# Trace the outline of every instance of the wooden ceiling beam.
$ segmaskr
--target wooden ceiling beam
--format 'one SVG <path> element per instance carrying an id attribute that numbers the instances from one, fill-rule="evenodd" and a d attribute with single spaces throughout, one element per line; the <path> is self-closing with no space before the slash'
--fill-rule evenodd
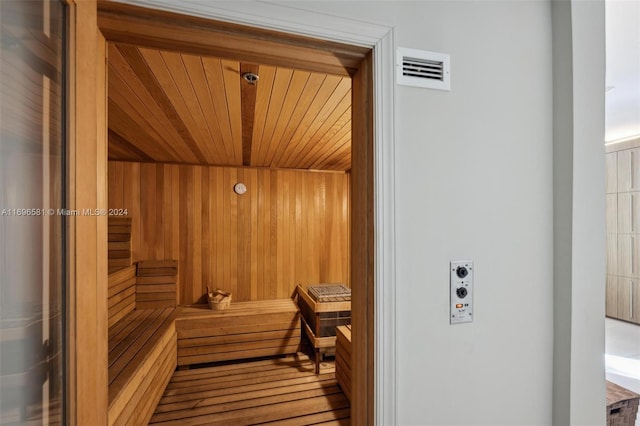
<path id="1" fill-rule="evenodd" d="M 258 82 L 251 83 L 242 77 L 246 73 L 258 74 L 258 65 L 246 63 L 240 63 L 241 85 L 241 100 L 242 122 L 242 156 L 244 166 L 251 166 L 251 161 L 252 143 L 254 122 L 255 118 L 255 108 Z"/>
<path id="2" fill-rule="evenodd" d="M 274 31 L 251 28 L 246 26 L 140 7 L 121 3 L 103 0 L 98 2 L 98 24 L 107 41 L 126 43 L 147 47 L 237 60 L 347 76 L 354 74 L 362 60 L 368 52 L 367 48 L 342 44 Z"/>

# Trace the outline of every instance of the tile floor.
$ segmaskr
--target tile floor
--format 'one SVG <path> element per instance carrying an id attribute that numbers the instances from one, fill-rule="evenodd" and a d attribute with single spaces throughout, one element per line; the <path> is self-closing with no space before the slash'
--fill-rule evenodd
<path id="1" fill-rule="evenodd" d="M 605 323 L 605 356 L 606 378 L 610 381 L 626 388 L 640 394 L 640 325 L 636 325 L 622 321 L 606 318 Z M 640 426 L 640 415 L 636 421 L 636 426 Z"/>

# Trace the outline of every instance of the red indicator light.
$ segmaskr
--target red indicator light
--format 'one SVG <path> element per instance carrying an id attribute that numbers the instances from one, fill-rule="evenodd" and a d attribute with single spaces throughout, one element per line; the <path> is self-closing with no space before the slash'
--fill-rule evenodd
<path id="1" fill-rule="evenodd" d="M 463 304 L 456 304 L 456 308 L 458 309 L 463 308 Z"/>

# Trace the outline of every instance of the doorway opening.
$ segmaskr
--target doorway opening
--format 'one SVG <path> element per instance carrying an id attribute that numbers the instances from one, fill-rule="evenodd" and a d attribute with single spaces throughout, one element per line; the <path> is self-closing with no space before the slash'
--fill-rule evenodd
<path id="1" fill-rule="evenodd" d="M 200 301 L 207 279 L 228 283 L 241 300 L 268 300 L 285 296 L 296 282 L 296 266 L 286 265 L 285 252 L 304 261 L 315 258 L 330 266 L 325 271 L 312 260 L 307 283 L 342 280 L 353 289 L 352 312 L 354 334 L 352 419 L 360 424 L 372 423 L 373 415 L 373 259 L 373 231 L 372 70 L 370 49 L 361 48 L 115 4 L 101 4 L 98 21 L 109 47 L 109 208 L 129 210 L 126 204 L 137 200 L 140 229 L 131 250 L 152 259 L 177 257 L 182 261 L 198 257 L 206 262 L 193 261 L 187 266 L 181 264 L 177 287 L 177 304 L 189 304 Z M 291 246 L 277 244 L 287 238 L 286 228 L 266 226 L 286 214 L 286 204 L 294 218 L 304 208 L 304 198 L 311 205 L 334 205 L 321 213 L 323 225 L 316 229 L 317 218 L 301 224 Z M 247 71 L 259 75 L 253 112 L 242 107 L 251 101 L 250 89 L 236 93 L 230 86 Z M 286 105 L 288 92 L 318 86 L 311 98 L 290 99 L 291 112 L 270 112 L 270 105 Z M 227 200 L 211 191 L 218 182 L 226 193 L 239 182 L 258 195 L 254 201 L 237 193 Z M 337 138 L 323 146 L 321 138 L 309 139 L 288 147 L 272 143 L 277 139 L 295 140 L 296 134 L 331 135 Z M 220 90 L 225 96 L 203 97 L 195 83 L 198 79 L 210 89 L 220 76 L 225 84 Z M 208 257 L 217 248 L 240 248 L 231 263 L 248 267 L 234 270 L 222 257 Z M 272 244 L 275 269 L 257 264 L 259 247 Z M 288 126 L 287 114 L 293 115 L 300 104 L 309 103 L 299 126 Z M 211 146 L 189 137 L 199 132 L 217 140 L 216 131 L 227 145 Z M 224 233 L 229 227 L 247 233 L 263 226 L 250 241 L 232 234 L 226 242 Z M 351 130 L 351 159 L 344 160 L 346 129 Z M 195 118 L 199 112 L 205 120 L 226 121 L 224 126 L 201 125 Z M 297 200 L 296 191 L 306 185 L 314 189 Z M 205 223 L 212 238 L 197 241 Z M 260 286 L 258 271 L 272 282 L 273 286 Z M 316 237 L 323 239 L 319 247 L 304 244 Z M 193 221 L 180 219 L 183 207 Z M 316 114 L 306 114 L 321 99 Z M 153 122 L 163 115 L 169 119 L 169 123 Z M 308 171 L 321 165 L 331 171 Z M 139 109 L 151 105 L 161 113 Z M 259 95 L 260 89 L 269 94 L 265 102 Z M 210 219 L 215 211 L 221 211 L 220 218 Z M 179 90 L 192 93 L 188 101 Z M 138 96 L 131 86 L 143 89 Z M 146 95 L 153 102 L 139 102 Z M 206 220 L 199 212 L 208 211 Z M 264 218 L 251 215 L 260 211 Z M 335 219 L 346 218 L 346 224 Z"/>

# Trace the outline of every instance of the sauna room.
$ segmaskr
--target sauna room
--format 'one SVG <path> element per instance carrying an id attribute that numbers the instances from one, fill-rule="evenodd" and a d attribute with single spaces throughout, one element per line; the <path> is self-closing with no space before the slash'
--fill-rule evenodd
<path id="1" fill-rule="evenodd" d="M 107 43 L 108 144 L 109 394 L 109 424 L 248 424 L 276 422 L 287 424 L 349 424 L 351 389 L 351 229 L 352 79 L 348 76 L 233 59 L 113 42 Z"/>

